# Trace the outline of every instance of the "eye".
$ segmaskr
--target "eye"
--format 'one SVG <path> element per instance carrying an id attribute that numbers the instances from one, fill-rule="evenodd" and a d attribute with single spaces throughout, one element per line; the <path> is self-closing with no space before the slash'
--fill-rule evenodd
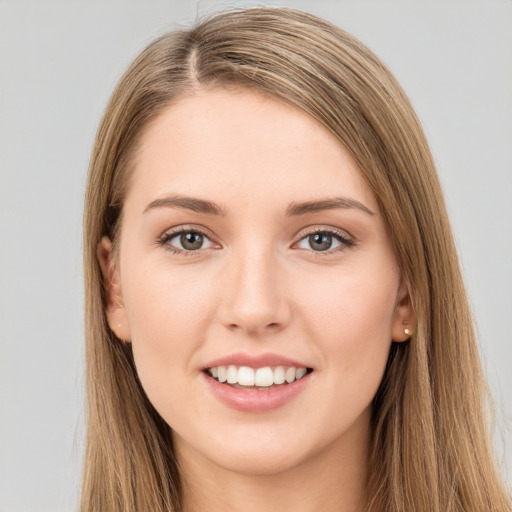
<path id="1" fill-rule="evenodd" d="M 322 230 L 320 231 L 316 231 L 305 236 L 297 243 L 297 247 L 301 249 L 311 250 L 317 252 L 330 252 L 353 246 L 355 243 L 344 234 L 327 230 Z"/>
<path id="2" fill-rule="evenodd" d="M 204 234 L 196 230 L 182 230 L 178 232 L 164 234 L 160 241 L 161 244 L 167 246 L 168 248 L 177 252 L 192 252 L 211 247 L 214 245 L 210 239 Z"/>

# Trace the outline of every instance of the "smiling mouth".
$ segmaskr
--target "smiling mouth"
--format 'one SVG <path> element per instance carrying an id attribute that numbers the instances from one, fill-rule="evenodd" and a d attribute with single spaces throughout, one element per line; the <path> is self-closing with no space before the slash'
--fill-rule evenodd
<path id="1" fill-rule="evenodd" d="M 226 384 L 238 389 L 253 390 L 267 390 L 290 384 L 301 379 L 306 375 L 312 372 L 313 368 L 280 366 L 255 368 L 244 366 L 228 365 L 230 366 L 218 366 L 205 369 L 206 374 L 218 382 Z"/>

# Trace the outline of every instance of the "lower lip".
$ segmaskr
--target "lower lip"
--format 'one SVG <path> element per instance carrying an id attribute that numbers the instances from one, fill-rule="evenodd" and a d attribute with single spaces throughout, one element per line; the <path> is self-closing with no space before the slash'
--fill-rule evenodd
<path id="1" fill-rule="evenodd" d="M 204 379 L 216 398 L 229 407 L 244 412 L 261 413 L 271 411 L 282 407 L 291 401 L 306 388 L 309 382 L 311 373 L 306 375 L 290 384 L 286 384 L 266 390 L 249 390 L 235 388 L 227 384 L 221 383 L 204 373 L 202 373 Z"/>

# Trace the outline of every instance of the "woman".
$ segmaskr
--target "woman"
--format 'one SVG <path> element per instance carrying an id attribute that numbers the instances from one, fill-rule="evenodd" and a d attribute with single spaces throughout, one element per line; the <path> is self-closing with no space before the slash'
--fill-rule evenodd
<path id="1" fill-rule="evenodd" d="M 452 511 L 510 510 L 510 500 L 495 468 L 486 420 L 485 389 L 471 318 L 439 184 L 424 135 L 405 94 L 385 66 L 357 40 L 324 21 L 296 10 L 259 8 L 221 14 L 192 29 L 168 34 L 149 45 L 130 67 L 115 90 L 100 126 L 92 156 L 86 199 L 84 230 L 89 415 L 82 510 L 163 511 L 239 510 Z"/>

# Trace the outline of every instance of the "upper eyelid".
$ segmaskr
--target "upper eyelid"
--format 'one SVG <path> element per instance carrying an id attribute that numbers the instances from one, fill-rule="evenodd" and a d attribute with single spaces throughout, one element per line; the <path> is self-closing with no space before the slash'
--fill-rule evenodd
<path id="1" fill-rule="evenodd" d="M 319 232 L 326 232 L 336 234 L 344 234 L 348 237 L 353 238 L 346 230 L 330 226 L 318 225 L 320 226 L 311 226 L 300 229 L 294 236 L 294 238 L 301 236 L 306 236 L 309 234 Z M 207 236 L 213 236 L 209 229 L 203 227 L 190 224 L 178 225 L 167 229 L 163 231 L 161 236 L 165 236 L 167 234 L 178 234 L 184 232 L 198 232 Z"/>
<path id="2" fill-rule="evenodd" d="M 210 235 L 208 230 L 204 228 L 192 225 L 180 225 L 166 229 L 156 238 L 155 245 L 163 247 L 167 250 L 172 250 L 177 253 L 182 253 L 188 255 L 192 255 L 211 248 L 211 247 L 202 248 L 195 250 L 188 250 L 182 249 L 171 244 L 168 242 L 183 233 L 192 232 L 198 233 L 205 237 L 213 246 L 219 246 L 220 244 L 214 240 L 216 239 Z"/>
<path id="3" fill-rule="evenodd" d="M 316 257 L 326 257 L 337 254 L 357 245 L 357 240 L 349 233 L 343 229 L 331 227 L 312 226 L 308 231 L 301 230 L 297 236 L 291 247 L 293 249 L 300 249 L 296 246 L 302 241 L 313 234 L 320 233 L 326 233 L 335 238 L 337 238 L 340 246 L 323 251 L 316 251 L 312 249 L 302 249 Z"/>
<path id="4" fill-rule="evenodd" d="M 355 241 L 355 239 L 350 233 L 343 229 L 330 226 L 324 226 L 320 225 L 318 226 L 312 226 L 299 230 L 295 236 L 296 240 L 298 241 L 309 235 L 317 233 L 327 233 L 341 237 L 346 239 L 350 239 L 351 241 Z"/>
<path id="5" fill-rule="evenodd" d="M 212 240 L 214 237 L 209 230 L 200 226 L 192 225 L 179 225 L 174 227 L 166 229 L 162 233 L 158 238 L 161 239 L 166 238 L 173 237 L 182 233 L 187 232 L 196 232 L 207 237 L 208 239 Z"/>
<path id="6" fill-rule="evenodd" d="M 331 226 L 319 225 L 314 225 L 303 228 L 296 233 L 293 238 L 294 239 L 293 244 L 297 243 L 306 237 L 316 233 L 327 233 L 349 241 L 355 244 L 356 240 L 350 233 L 343 229 Z M 216 239 L 209 229 L 199 226 L 191 224 L 185 224 L 166 229 L 158 238 L 159 241 L 166 239 L 168 240 L 185 232 L 197 232 L 209 239 L 211 243 L 221 245 Z"/>
<path id="7" fill-rule="evenodd" d="M 189 227 L 181 225 L 166 230 L 156 239 L 156 245 L 162 247 L 167 251 L 170 251 L 176 254 L 180 254 L 184 256 L 193 256 L 212 248 L 212 246 L 219 245 L 218 243 L 214 241 L 212 237 L 203 229 L 194 227 Z M 193 250 L 189 250 L 181 248 L 169 243 L 173 239 L 184 233 L 199 233 L 211 243 L 211 247 L 206 247 Z"/>

